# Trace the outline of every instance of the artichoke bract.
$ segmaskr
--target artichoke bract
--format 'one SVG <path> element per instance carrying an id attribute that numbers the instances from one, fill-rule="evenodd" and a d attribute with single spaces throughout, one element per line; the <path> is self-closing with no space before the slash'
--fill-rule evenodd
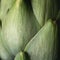
<path id="1" fill-rule="evenodd" d="M 31 40 L 27 45 L 25 49 L 25 53 L 26 51 L 30 56 L 31 60 L 56 60 L 57 56 L 56 54 L 57 40 L 57 35 L 56 37 L 57 33 L 57 25 L 56 27 L 55 23 L 53 23 L 50 19 L 41 29 Z"/>
<path id="2" fill-rule="evenodd" d="M 14 4 L 15 2 L 15 0 L 1 0 L 1 4 L 0 5 L 1 5 L 1 9 L 0 18 L 3 19 L 7 13 L 11 8 Z"/>
<path id="3" fill-rule="evenodd" d="M 57 47 L 58 49 L 57 44 L 58 46 L 57 41 L 57 28 L 59 33 L 60 28 L 59 30 L 59 23 L 58 26 L 56 25 L 58 22 L 56 23 L 56 20 L 59 20 L 60 16 L 60 12 L 58 7 L 57 6 L 58 2 L 57 4 L 57 0 L 0 0 L 0 60 L 2 59 L 3 60 L 57 60 Z M 58 12 L 58 17 L 57 15 Z M 53 21 L 54 19 L 55 21 Z"/>
<path id="4" fill-rule="evenodd" d="M 5 48 L 2 43 L 1 32 L 1 27 L 0 30 L 0 56 L 2 60 L 11 60 L 11 56 L 12 57 L 9 53 Z"/>
<path id="5" fill-rule="evenodd" d="M 2 43 L 0 39 L 0 56 L 2 60 L 12 60 L 12 56 L 10 54 L 5 48 Z"/>
<path id="6" fill-rule="evenodd" d="M 28 59 L 27 58 L 24 52 L 19 52 L 16 56 L 14 60 L 30 60 Z"/>
<path id="7" fill-rule="evenodd" d="M 32 8 L 35 15 L 37 19 L 37 20 L 42 27 L 48 19 L 52 18 L 56 18 L 56 13 L 57 15 L 58 11 L 56 0 L 31 0 Z"/>
<path id="8" fill-rule="evenodd" d="M 40 26 L 33 14 L 32 12 L 27 6 L 24 1 L 25 0 L 16 0 L 15 4 L 14 5 L 10 10 L 6 16 L 2 21 L 2 40 L 3 44 L 8 51 L 13 55 L 15 56 L 19 51 L 24 49 L 26 44 L 28 43 L 31 38 L 35 35 L 40 28 Z"/>

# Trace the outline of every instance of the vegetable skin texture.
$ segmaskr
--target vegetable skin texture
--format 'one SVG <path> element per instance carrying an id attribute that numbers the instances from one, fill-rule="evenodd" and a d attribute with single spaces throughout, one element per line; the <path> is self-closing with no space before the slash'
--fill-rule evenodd
<path id="1" fill-rule="evenodd" d="M 40 28 L 40 26 L 36 19 L 32 13 L 32 12 L 26 5 L 24 1 L 25 0 L 16 0 L 15 4 L 14 5 L 9 12 L 2 22 L 2 40 L 3 44 L 8 51 L 13 55 L 15 56 L 20 50 L 24 50 L 24 49 L 26 45 L 29 41 L 37 32 Z"/>
<path id="2" fill-rule="evenodd" d="M 57 27 L 55 23 L 54 24 L 50 18 L 47 22 L 41 29 L 31 40 L 27 45 L 28 46 L 26 46 L 24 51 L 28 53 L 30 57 L 31 60 L 41 60 L 39 59 L 44 60 L 56 60 L 57 56 L 56 54 L 57 52 L 57 48 L 56 50 L 57 46 Z"/>

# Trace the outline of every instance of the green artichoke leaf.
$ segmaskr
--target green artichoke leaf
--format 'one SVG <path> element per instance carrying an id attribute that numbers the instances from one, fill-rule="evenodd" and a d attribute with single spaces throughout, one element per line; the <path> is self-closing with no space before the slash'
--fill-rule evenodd
<path id="1" fill-rule="evenodd" d="M 27 56 L 25 52 L 21 52 L 21 50 L 16 56 L 14 60 L 29 60 L 28 55 Z"/>
<path id="2" fill-rule="evenodd" d="M 28 8 L 30 7 L 27 7 L 27 6 L 24 1 L 25 0 L 16 0 L 15 4 L 14 5 L 8 13 L 4 20 L 2 20 L 2 41 L 5 47 L 12 55 L 16 55 L 19 51 L 24 49 L 26 45 L 29 41 L 39 30 L 41 28 L 38 22 L 32 12 L 33 11 Z"/>
<path id="3" fill-rule="evenodd" d="M 45 23 L 48 19 L 53 18 L 51 19 L 56 19 L 59 9 L 58 10 L 57 1 L 55 0 L 47 0 L 46 6 L 45 17 Z"/>
<path id="4" fill-rule="evenodd" d="M 57 42 L 56 44 L 57 40 L 57 35 L 56 37 L 57 33 L 56 30 L 57 32 L 57 28 L 56 24 L 51 21 L 51 18 L 50 20 L 46 22 L 46 23 L 40 30 L 30 41 L 25 48 L 25 50 L 24 51 L 28 53 L 30 57 L 31 60 L 56 60 L 57 57 L 56 52 Z"/>
<path id="5" fill-rule="evenodd" d="M 0 18 L 3 19 L 7 13 L 11 8 L 14 4 L 15 2 L 15 0 L 1 0 L 1 4 L 0 5 L 1 5 L 1 9 Z"/>
<path id="6" fill-rule="evenodd" d="M 2 43 L 0 39 L 0 56 L 2 60 L 12 60 L 12 57 L 9 53 L 5 48 Z"/>
<path id="7" fill-rule="evenodd" d="M 32 8 L 35 15 L 37 19 L 37 20 L 41 26 L 43 26 L 47 20 L 51 18 L 55 18 L 58 11 L 56 0 L 31 0 Z"/>
<path id="8" fill-rule="evenodd" d="M 2 43 L 1 34 L 1 28 L 0 31 L 0 56 L 2 60 L 12 60 L 11 57 L 11 56 L 7 50 L 5 48 Z"/>

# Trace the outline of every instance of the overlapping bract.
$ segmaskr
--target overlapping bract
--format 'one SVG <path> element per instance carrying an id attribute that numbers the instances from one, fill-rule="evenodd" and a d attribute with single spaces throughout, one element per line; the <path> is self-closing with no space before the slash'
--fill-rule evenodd
<path id="1" fill-rule="evenodd" d="M 15 57 L 15 59 L 20 60 L 18 59 L 22 60 L 23 59 L 23 60 L 25 59 L 22 57 L 21 56 L 18 52 L 20 52 L 22 50 L 28 53 L 28 54 L 31 58 L 31 60 L 38 60 L 36 59 L 41 60 L 39 59 L 44 60 L 55 60 L 56 58 L 55 59 L 56 55 L 55 57 L 56 53 L 56 41 L 57 43 L 56 37 L 57 33 L 56 28 L 57 30 L 56 26 L 53 21 L 47 19 L 52 18 L 56 18 L 56 15 L 58 10 L 55 0 L 31 0 L 31 5 L 29 6 L 27 6 L 27 4 L 25 0 L 2 0 L 0 3 L 0 20 L 2 23 L 1 27 L 2 26 L 0 33 L 1 31 L 0 36 L 0 57 L 4 60 L 13 60 L 13 56 L 17 56 L 16 55 L 17 53 L 18 57 L 18 58 Z M 23 58 L 21 59 L 19 57 L 19 54 L 21 58 Z M 23 57 L 23 54 L 25 53 L 21 52 L 23 53 L 22 55 Z M 32 8 L 32 9 L 30 8 L 31 6 Z"/>
<path id="2" fill-rule="evenodd" d="M 37 23 L 36 19 L 33 14 L 31 10 L 29 10 L 29 6 L 27 9 L 25 2 L 24 4 L 24 1 L 17 0 L 14 5 L 11 9 L 3 20 L 2 23 L 2 35 L 1 33 L 2 37 L 2 42 L 3 44 L 10 54 L 15 56 L 19 51 L 24 49 L 26 45 L 29 41 L 37 32 L 40 28 L 40 26 L 38 22 Z"/>
<path id="3" fill-rule="evenodd" d="M 56 41 L 57 35 L 56 37 L 57 33 L 57 28 L 55 24 L 50 20 L 42 27 L 42 28 L 32 39 L 27 45 L 25 49 L 25 53 L 26 52 L 30 55 L 31 59 L 32 60 L 41 60 L 39 59 L 44 60 L 55 60 L 56 59 L 56 55 L 54 54 L 56 54 L 56 50 L 57 46 L 56 47 L 57 39 Z"/>
<path id="4" fill-rule="evenodd" d="M 51 18 L 55 19 L 58 12 L 58 10 L 56 0 L 31 0 L 32 8 L 35 15 L 37 19 L 37 20 L 41 26 L 43 26 L 47 20 Z"/>

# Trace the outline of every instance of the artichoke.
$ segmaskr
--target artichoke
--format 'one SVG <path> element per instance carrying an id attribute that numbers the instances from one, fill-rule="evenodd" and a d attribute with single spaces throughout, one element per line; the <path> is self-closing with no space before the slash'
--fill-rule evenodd
<path id="1" fill-rule="evenodd" d="M 57 13 L 60 14 L 59 9 L 57 6 L 58 6 L 57 0 L 0 0 L 0 60 L 57 60 L 57 47 L 58 43 L 57 45 L 58 40 L 57 37 L 58 27 L 56 21 L 59 17 L 60 19 L 60 15 L 57 15 Z"/>

